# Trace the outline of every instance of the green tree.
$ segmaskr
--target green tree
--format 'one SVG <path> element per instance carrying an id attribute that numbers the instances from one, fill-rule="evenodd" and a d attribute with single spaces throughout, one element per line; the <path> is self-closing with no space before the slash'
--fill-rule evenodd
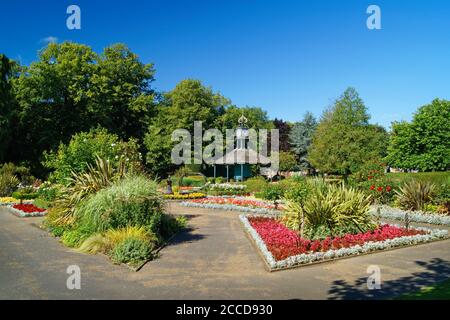
<path id="1" fill-rule="evenodd" d="M 123 139 L 127 139 L 131 137 L 135 137 L 140 139 L 144 136 L 149 120 L 156 112 L 154 92 L 149 85 L 154 79 L 154 73 L 153 64 L 143 64 L 139 59 L 137 55 L 130 51 L 128 47 L 122 44 L 117 44 L 112 46 L 105 48 L 103 53 L 98 57 L 98 67 L 96 72 L 91 79 L 93 88 L 95 88 L 93 99 L 96 103 L 95 110 L 95 115 L 96 121 L 111 132 L 116 134 Z"/>
<path id="2" fill-rule="evenodd" d="M 136 55 L 129 50 L 125 45 L 119 44 L 106 48 L 100 56 L 87 45 L 68 42 L 58 44 L 52 43 L 40 51 L 38 60 L 25 68 L 18 78 L 12 82 L 18 103 L 17 122 L 12 133 L 15 142 L 10 151 L 12 161 L 26 160 L 38 165 L 43 151 L 56 150 L 60 143 L 68 143 L 73 135 L 100 126 L 107 128 L 111 132 L 117 134 L 122 140 L 134 137 L 141 140 L 148 125 L 148 121 L 155 113 L 155 94 L 150 87 L 154 73 L 153 64 L 142 64 Z"/>
<path id="3" fill-rule="evenodd" d="M 171 91 L 165 94 L 163 100 L 158 108 L 157 116 L 151 120 L 148 129 L 144 142 L 147 152 L 146 160 L 148 168 L 154 173 L 163 176 L 177 167 L 171 163 L 171 150 L 175 143 L 171 141 L 172 132 L 176 129 L 187 129 L 193 136 L 194 121 L 203 121 L 203 130 L 213 127 L 213 123 L 224 112 L 225 108 L 229 101 L 219 94 L 213 92 L 211 88 L 203 86 L 199 80 L 188 79 L 182 81 Z"/>
<path id="4" fill-rule="evenodd" d="M 307 159 L 308 151 L 309 146 L 311 145 L 313 134 L 317 126 L 317 122 L 315 118 L 312 113 L 308 112 L 304 116 L 302 121 L 297 122 L 293 125 L 289 135 L 289 140 L 292 147 L 292 151 L 296 154 L 298 158 L 299 166 L 302 169 L 312 169 L 311 165 Z"/>
<path id="5" fill-rule="evenodd" d="M 94 166 L 96 158 L 99 157 L 108 160 L 113 166 L 117 167 L 121 159 L 126 162 L 130 168 L 139 168 L 141 157 L 138 151 L 139 146 L 134 138 L 126 142 L 119 139 L 117 135 L 109 133 L 106 129 L 102 128 L 93 129 L 88 132 L 81 132 L 74 135 L 68 144 L 60 144 L 57 151 L 48 153 L 44 151 L 44 158 L 43 165 L 52 170 L 51 179 L 59 183 L 66 184 L 72 176 L 72 172 L 77 173 L 84 172 L 87 168 L 89 164 Z"/>
<path id="6" fill-rule="evenodd" d="M 450 101 L 436 99 L 430 104 L 421 107 L 415 114 L 411 123 L 403 122 L 393 123 L 390 142 L 386 159 L 391 166 L 407 169 L 418 169 L 422 171 L 443 170 L 448 170 L 450 166 Z"/>
<path id="7" fill-rule="evenodd" d="M 296 169 L 297 167 L 297 159 L 295 154 L 291 152 L 281 151 L 279 154 L 279 170 L 283 172 L 284 171 L 292 171 Z"/>
<path id="8" fill-rule="evenodd" d="M 309 152 L 308 159 L 313 166 L 324 173 L 330 173 L 341 174 L 345 176 L 357 171 L 365 163 L 369 161 L 373 161 L 385 155 L 387 140 L 387 134 L 383 127 L 372 125 L 368 123 L 370 117 L 364 104 L 355 89 L 349 88 L 344 93 L 335 103 L 333 107 L 325 111 L 319 124 L 313 136 L 312 142 Z"/>
<path id="9" fill-rule="evenodd" d="M 274 127 L 273 123 L 268 118 L 267 112 L 258 107 L 244 107 L 240 108 L 234 105 L 231 105 L 224 110 L 223 114 L 218 117 L 215 121 L 214 125 L 220 130 L 225 133 L 227 129 L 233 129 L 237 128 L 239 124 L 238 121 L 243 114 L 248 120 L 247 125 L 249 128 L 258 129 L 273 129 Z"/>
<path id="10" fill-rule="evenodd" d="M 5 158 L 9 144 L 12 138 L 10 133 L 12 121 L 16 107 L 16 103 L 12 92 L 11 79 L 16 76 L 16 71 L 17 66 L 15 62 L 10 60 L 4 55 L 0 53 L 0 162 L 2 162 Z"/>

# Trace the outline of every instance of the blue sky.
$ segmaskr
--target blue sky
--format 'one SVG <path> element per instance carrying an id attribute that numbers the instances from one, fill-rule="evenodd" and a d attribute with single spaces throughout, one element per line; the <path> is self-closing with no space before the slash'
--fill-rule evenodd
<path id="1" fill-rule="evenodd" d="M 99 52 L 106 46 L 119 42 L 126 43 L 145 63 L 154 62 L 157 73 L 154 87 L 163 91 L 171 90 L 178 81 L 187 78 L 198 78 L 240 106 L 258 106 L 268 111 L 270 117 L 296 121 L 308 110 L 318 116 L 349 86 L 356 87 L 372 114 L 372 122 L 389 127 L 392 120 L 409 120 L 416 109 L 438 97 L 449 100 L 450 50 L 450 1 L 442 0 L 415 1 L 399 0 L 382 1 L 346 0 L 287 1 L 241 0 L 150 0 L 104 1 L 82 0 L 31 1 L 9 1 L 2 3 L 0 25 L 0 52 L 27 65 L 36 59 L 37 51 L 44 46 L 46 37 L 56 37 L 59 42 L 67 40 L 88 44 Z M 382 13 L 382 30 L 368 30 L 366 26 L 366 9 L 371 4 L 379 5 Z M 67 30 L 66 25 L 66 8 L 71 4 L 79 5 L 82 13 L 81 30 Z"/>

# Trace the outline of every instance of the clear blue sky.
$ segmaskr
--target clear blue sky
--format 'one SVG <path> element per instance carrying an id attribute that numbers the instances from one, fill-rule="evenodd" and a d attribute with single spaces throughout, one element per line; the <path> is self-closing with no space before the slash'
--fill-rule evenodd
<path id="1" fill-rule="evenodd" d="M 413 1 L 401 0 L 380 1 L 348 0 L 285 1 L 243 0 L 141 0 L 113 1 L 71 0 L 43 1 L 4 1 L 1 6 L 0 33 L 0 51 L 26 65 L 36 59 L 37 51 L 45 45 L 45 37 L 56 37 L 59 42 L 67 40 L 88 44 L 99 52 L 106 46 L 119 42 L 126 43 L 146 63 L 153 62 L 157 71 L 154 86 L 157 90 L 169 91 L 183 78 L 198 78 L 239 105 L 259 106 L 268 111 L 270 116 L 296 121 L 308 110 L 319 116 L 325 108 L 349 86 L 354 86 L 362 96 L 372 116 L 372 121 L 388 127 L 393 120 L 409 120 L 416 109 L 438 97 L 450 99 L 450 1 L 444 0 Z M 372 32 L 366 28 L 366 10 L 369 4 L 378 4 L 382 11 L 382 30 Z M 82 30 L 71 31 L 66 28 L 66 7 L 71 4 L 79 4 L 82 14 Z"/>

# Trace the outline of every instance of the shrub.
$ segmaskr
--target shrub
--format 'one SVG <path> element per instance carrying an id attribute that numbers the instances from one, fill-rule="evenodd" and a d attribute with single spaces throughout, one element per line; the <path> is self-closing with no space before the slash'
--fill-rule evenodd
<path id="1" fill-rule="evenodd" d="M 31 200 L 36 198 L 37 197 L 37 193 L 31 188 L 25 188 L 21 189 L 19 191 L 13 192 L 12 196 L 17 199 L 21 201 L 19 202 L 22 203 L 24 199 L 25 200 Z"/>
<path id="2" fill-rule="evenodd" d="M 371 199 L 361 191 L 341 185 L 342 186 L 331 185 L 325 186 L 314 180 L 310 182 L 307 198 L 303 197 L 303 203 L 293 197 L 288 202 L 286 213 L 282 218 L 283 223 L 293 230 L 298 230 L 301 223 L 300 219 L 303 217 L 305 225 L 305 230 L 310 238 L 320 237 L 328 233 L 332 236 L 350 230 L 364 232 L 374 227 L 371 221 L 369 212 Z"/>
<path id="3" fill-rule="evenodd" d="M 128 160 L 129 166 L 136 168 L 140 166 L 140 155 L 138 151 L 139 146 L 134 139 L 127 142 L 119 140 L 118 136 L 113 134 L 108 133 L 106 129 L 95 129 L 88 132 L 82 132 L 74 135 L 67 145 L 61 144 L 57 152 L 48 153 L 44 153 L 44 158 L 43 165 L 50 169 L 54 169 L 50 179 L 59 183 L 67 185 L 72 176 L 72 172 L 79 173 L 83 172 L 87 169 L 89 164 L 94 165 L 97 156 L 109 160 L 114 167 L 118 166 L 120 159 Z"/>
<path id="4" fill-rule="evenodd" d="M 396 193 L 398 202 L 402 208 L 409 210 L 415 211 L 419 210 L 423 210 L 426 204 L 432 201 L 434 194 L 435 196 L 436 187 L 433 183 L 417 181 L 412 180 L 414 181 L 406 182 Z"/>
<path id="5" fill-rule="evenodd" d="M 277 204 L 280 199 L 284 196 L 285 192 L 285 190 L 281 185 L 272 183 L 265 186 L 261 193 L 263 199 L 270 200 L 268 201 L 273 201 L 275 208 L 277 208 Z"/>
<path id="6" fill-rule="evenodd" d="M 128 176 L 99 191 L 80 203 L 79 207 L 75 211 L 75 218 L 80 225 L 85 225 L 93 232 L 105 231 L 108 229 L 115 229 L 130 226 L 146 226 L 151 224 L 154 217 L 162 212 L 163 208 L 163 204 L 162 199 L 157 190 L 157 186 L 156 182 L 149 180 L 143 176 L 134 175 Z"/>
<path id="7" fill-rule="evenodd" d="M 135 265 L 139 263 L 147 260 L 151 258 L 152 254 L 152 247 L 150 243 L 146 241 L 139 239 L 129 238 L 116 245 L 112 251 L 111 256 L 112 260 L 116 263 L 125 263 Z"/>
<path id="8" fill-rule="evenodd" d="M 251 193 L 260 192 L 262 191 L 267 184 L 266 180 L 262 177 L 256 177 L 248 179 L 242 183 L 247 186 L 247 189 L 246 190 Z M 216 181 L 216 183 L 220 183 L 218 182 Z"/>
<path id="9" fill-rule="evenodd" d="M 83 241 L 89 236 L 89 231 L 79 228 L 81 229 L 78 229 L 68 230 L 63 233 L 61 240 L 62 241 L 64 245 L 75 248 L 80 246 Z"/>
<path id="10" fill-rule="evenodd" d="M 9 197 L 16 189 L 19 184 L 19 179 L 14 175 L 10 173 L 0 173 L 0 196 L 3 197 Z"/>
<path id="11" fill-rule="evenodd" d="M 157 238 L 154 234 L 149 232 L 146 228 L 142 227 L 137 227 L 133 226 L 119 229 L 111 229 L 104 233 L 97 233 L 84 240 L 78 249 L 78 251 L 86 253 L 92 253 L 92 254 L 100 252 L 107 253 L 124 241 L 128 239 L 135 239 L 144 241 L 152 244 L 153 245 L 157 242 Z"/>

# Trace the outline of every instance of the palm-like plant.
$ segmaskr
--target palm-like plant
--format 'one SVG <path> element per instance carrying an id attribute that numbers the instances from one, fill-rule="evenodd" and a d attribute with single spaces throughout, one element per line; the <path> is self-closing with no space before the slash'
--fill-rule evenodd
<path id="1" fill-rule="evenodd" d="M 109 186 L 115 181 L 124 177 L 127 173 L 126 166 L 124 161 L 120 161 L 118 167 L 114 168 L 107 159 L 104 159 L 97 156 L 94 166 L 89 164 L 86 171 L 87 172 L 79 173 L 72 172 L 72 176 L 70 180 L 70 187 L 66 188 L 61 198 L 57 203 L 59 210 L 60 217 L 57 222 L 71 224 L 73 221 L 74 210 L 79 203 L 88 196 L 95 193 L 105 187 Z"/>
<path id="2" fill-rule="evenodd" d="M 431 202 L 435 193 L 436 189 L 435 185 L 429 182 L 425 182 L 413 180 L 406 183 L 396 191 L 397 199 L 402 208 L 413 211 L 422 210 L 424 209 L 426 203 Z"/>

